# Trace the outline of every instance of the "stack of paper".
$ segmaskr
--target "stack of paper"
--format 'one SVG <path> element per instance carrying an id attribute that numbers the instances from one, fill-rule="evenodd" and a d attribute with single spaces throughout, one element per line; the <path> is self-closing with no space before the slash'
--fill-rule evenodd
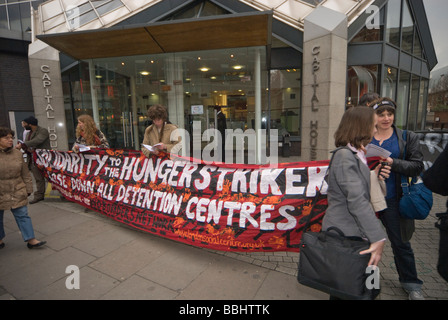
<path id="1" fill-rule="evenodd" d="M 142 145 L 147 149 L 152 152 L 156 152 L 160 150 L 157 148 L 156 147 L 162 144 L 160 143 L 156 144 L 154 146 L 143 144 Z"/>
<path id="2" fill-rule="evenodd" d="M 389 157 L 392 154 L 389 151 L 376 145 L 372 144 L 368 144 L 366 147 L 367 154 L 366 152 L 366 158 L 373 157 L 380 157 L 385 159 Z"/>
<path id="3" fill-rule="evenodd" d="M 82 144 L 77 144 L 79 149 L 79 152 L 83 152 L 91 150 L 89 149 L 91 148 L 87 146 Z"/>

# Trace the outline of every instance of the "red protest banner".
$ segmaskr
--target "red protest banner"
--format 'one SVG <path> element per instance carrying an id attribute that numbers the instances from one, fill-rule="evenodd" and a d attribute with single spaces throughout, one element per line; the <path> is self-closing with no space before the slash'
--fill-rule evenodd
<path id="1" fill-rule="evenodd" d="M 171 158 L 166 154 L 147 158 L 139 151 L 104 149 L 95 149 L 82 153 L 64 152 L 49 150 L 36 150 L 34 157 L 36 163 L 53 187 L 67 199 L 81 204 L 125 224 L 153 234 L 201 247 L 227 251 L 299 251 L 300 238 L 317 189 L 322 187 L 322 194 L 313 207 L 317 214 L 311 226 L 313 231 L 320 231 L 320 223 L 327 206 L 326 183 L 322 183 L 329 161 L 302 162 L 279 164 L 275 167 L 237 164 L 223 164 L 213 165 L 182 158 Z"/>

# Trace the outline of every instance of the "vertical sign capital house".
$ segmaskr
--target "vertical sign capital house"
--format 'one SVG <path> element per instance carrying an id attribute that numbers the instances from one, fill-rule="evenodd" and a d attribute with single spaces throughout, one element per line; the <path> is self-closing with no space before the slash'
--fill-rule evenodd
<path id="1" fill-rule="evenodd" d="M 329 153 L 334 147 L 334 140 L 333 135 L 345 109 L 345 91 L 347 60 L 347 19 L 345 15 L 324 7 L 318 7 L 305 19 L 304 28 L 303 69 L 303 87 L 302 108 L 303 112 L 302 123 L 302 161 L 309 161 L 324 160 L 329 158 Z"/>
<path id="2" fill-rule="evenodd" d="M 59 52 L 37 39 L 29 45 L 29 49 L 28 56 L 33 96 L 34 111 L 35 115 L 39 122 L 39 126 L 45 128 L 49 131 L 50 143 L 52 149 L 57 150 L 68 150 L 68 144 L 65 112 L 63 96 L 61 75 L 59 57 Z"/>

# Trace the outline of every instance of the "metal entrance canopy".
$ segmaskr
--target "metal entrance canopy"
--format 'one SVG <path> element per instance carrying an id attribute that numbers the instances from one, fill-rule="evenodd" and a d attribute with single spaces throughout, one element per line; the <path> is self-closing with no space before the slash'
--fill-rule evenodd
<path id="1" fill-rule="evenodd" d="M 122 27 L 115 27 L 85 31 L 38 35 L 37 38 L 58 50 L 78 60 L 98 58 L 164 53 L 206 50 L 270 45 L 271 41 L 272 11 L 217 16 L 188 20 L 180 20 Z"/>

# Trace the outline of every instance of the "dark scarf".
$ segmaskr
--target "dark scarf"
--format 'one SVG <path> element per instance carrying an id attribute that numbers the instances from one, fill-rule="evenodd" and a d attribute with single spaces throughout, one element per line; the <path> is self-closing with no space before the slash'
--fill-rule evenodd
<path id="1" fill-rule="evenodd" d="M 0 148 L 0 152 L 7 153 L 11 151 L 14 147 L 13 145 L 12 147 L 6 148 L 4 149 Z"/>

